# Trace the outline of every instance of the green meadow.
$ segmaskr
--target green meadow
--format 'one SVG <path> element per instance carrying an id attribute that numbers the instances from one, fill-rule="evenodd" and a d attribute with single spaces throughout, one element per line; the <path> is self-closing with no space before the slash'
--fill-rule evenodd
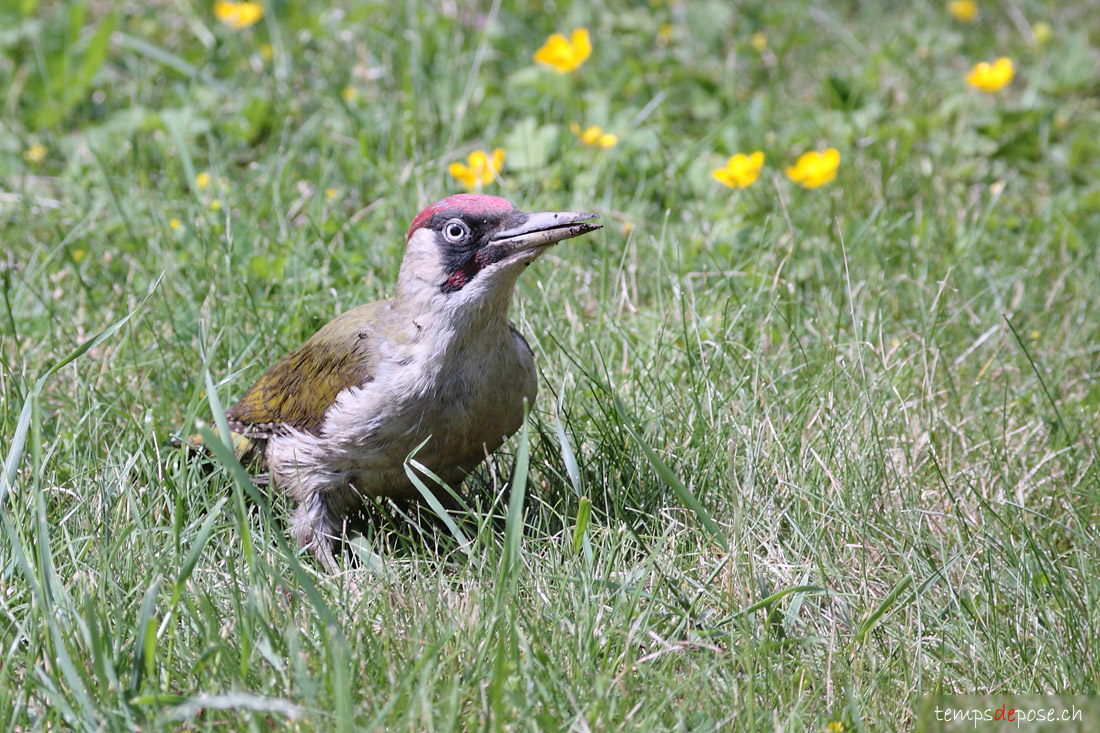
<path id="1" fill-rule="evenodd" d="M 255 7 L 182 1 L 11 0 L 0 8 L 0 730 L 664 730 L 843 731 L 912 729 L 928 696 L 1090 694 L 1100 686 L 1100 34 L 1096 2 L 980 1 L 968 20 L 966 3 L 772 0 L 286 2 L 267 0 Z M 541 386 L 527 425 L 464 484 L 470 510 L 441 518 L 427 506 L 378 503 L 331 574 L 286 538 L 287 499 L 257 490 L 226 454 L 202 460 L 170 442 L 214 421 L 268 366 L 341 311 L 392 294 L 410 220 L 425 205 L 470 185 L 527 209 L 596 211 L 605 228 L 555 247 L 521 276 L 510 315 L 535 352 Z"/>

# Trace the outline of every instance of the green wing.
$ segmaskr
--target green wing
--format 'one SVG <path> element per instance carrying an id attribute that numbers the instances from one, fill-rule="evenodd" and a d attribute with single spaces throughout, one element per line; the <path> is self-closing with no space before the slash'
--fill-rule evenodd
<path id="1" fill-rule="evenodd" d="M 319 435 L 324 414 L 343 390 L 362 385 L 372 380 L 371 368 L 372 352 L 371 326 L 387 304 L 383 301 L 358 307 L 336 318 L 321 329 L 304 344 L 284 357 L 267 371 L 225 415 L 232 430 L 254 438 L 268 438 L 292 428 Z"/>

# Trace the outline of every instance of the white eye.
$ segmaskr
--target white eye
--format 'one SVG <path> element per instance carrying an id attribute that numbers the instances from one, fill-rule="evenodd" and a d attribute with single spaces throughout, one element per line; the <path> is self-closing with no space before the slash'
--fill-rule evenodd
<path id="1" fill-rule="evenodd" d="M 466 225 L 461 220 L 453 219 L 445 223 L 442 231 L 445 238 L 450 242 L 457 242 L 461 241 L 468 236 L 469 231 Z"/>

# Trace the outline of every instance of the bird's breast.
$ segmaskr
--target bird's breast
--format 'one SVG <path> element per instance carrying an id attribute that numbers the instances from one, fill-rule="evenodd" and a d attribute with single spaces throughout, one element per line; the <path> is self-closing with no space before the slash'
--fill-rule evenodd
<path id="1" fill-rule="evenodd" d="M 402 354 L 395 354 L 378 367 L 374 380 L 342 393 L 327 413 L 321 439 L 330 445 L 342 468 L 354 474 L 358 489 L 372 493 L 396 493 L 391 486 L 368 486 L 373 476 L 392 484 L 395 476 L 402 476 L 404 460 L 416 449 L 415 459 L 448 481 L 457 481 L 518 430 L 523 421 L 525 400 L 532 405 L 538 388 L 532 352 L 520 335 L 506 325 L 499 333 L 486 334 L 454 350 L 443 349 L 426 338 Z"/>
<path id="2" fill-rule="evenodd" d="M 459 353 L 451 364 L 441 370 L 431 398 L 432 406 L 425 411 L 432 416 L 431 424 L 436 426 L 430 431 L 421 431 L 422 436 L 431 431 L 436 454 L 431 459 L 441 466 L 452 464 L 468 471 L 519 429 L 523 422 L 525 401 L 533 405 L 537 389 L 536 374 L 531 352 L 523 338 L 510 330 L 501 338 L 495 339 L 477 348 L 468 348 Z"/>

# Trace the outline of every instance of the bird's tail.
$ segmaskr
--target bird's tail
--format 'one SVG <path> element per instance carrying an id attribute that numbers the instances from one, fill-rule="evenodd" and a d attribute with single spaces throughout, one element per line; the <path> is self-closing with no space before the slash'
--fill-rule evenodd
<path id="1" fill-rule="evenodd" d="M 243 433 L 231 430 L 230 437 L 237 460 L 251 472 L 256 483 L 267 484 L 267 470 L 265 458 L 267 440 L 263 438 L 256 438 Z M 211 453 L 201 434 L 196 433 L 186 437 L 177 435 L 169 437 L 169 444 L 176 448 L 184 447 L 188 453 L 210 457 Z M 219 434 L 216 426 L 212 428 L 214 433 Z"/>

